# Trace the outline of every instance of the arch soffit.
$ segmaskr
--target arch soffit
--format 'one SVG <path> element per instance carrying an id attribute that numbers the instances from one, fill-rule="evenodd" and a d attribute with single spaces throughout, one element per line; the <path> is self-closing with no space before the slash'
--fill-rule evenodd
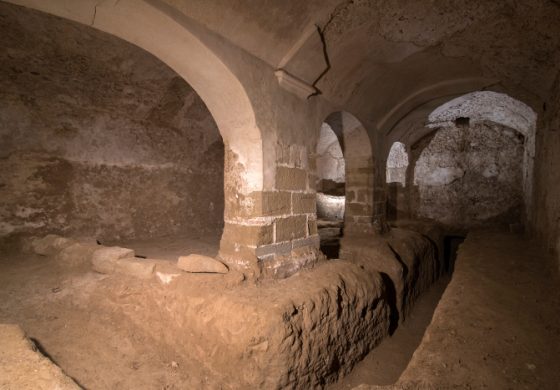
<path id="1" fill-rule="evenodd" d="M 372 158 L 372 146 L 370 137 L 366 129 L 363 125 L 361 121 L 352 114 L 346 111 L 337 111 L 328 115 L 324 121 L 326 123 L 331 127 L 339 139 L 343 149 L 344 154 L 347 154 L 347 151 L 352 150 L 352 157 L 363 157 Z"/>

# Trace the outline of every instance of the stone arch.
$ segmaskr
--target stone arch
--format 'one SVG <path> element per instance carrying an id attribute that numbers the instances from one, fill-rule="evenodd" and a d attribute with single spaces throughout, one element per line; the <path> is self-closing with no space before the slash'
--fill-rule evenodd
<path id="1" fill-rule="evenodd" d="M 241 245 L 235 235 L 228 234 L 228 227 L 246 224 L 248 212 L 244 211 L 246 196 L 263 190 L 263 149 L 261 133 L 257 125 L 252 105 L 243 86 L 236 76 L 209 47 L 199 39 L 189 21 L 170 10 L 158 1 L 148 0 L 95 1 L 91 0 L 71 2 L 63 0 L 42 1 L 34 0 L 9 0 L 8 2 L 51 14 L 87 25 L 125 40 L 147 51 L 166 64 L 191 85 L 204 102 L 215 120 L 224 141 L 226 151 L 224 184 L 225 196 L 224 218 L 226 222 L 221 244 L 221 256 L 231 265 L 243 267 L 251 266 L 248 257 L 254 260 L 254 250 L 257 243 L 249 242 Z M 242 251 L 247 246 L 250 251 Z"/>
<path id="2" fill-rule="evenodd" d="M 342 147 L 341 140 L 328 123 L 322 123 L 321 128 L 320 136 L 317 143 L 316 152 L 317 181 L 316 185 L 317 199 L 317 216 L 319 219 L 340 220 L 344 219 L 345 189 L 345 162 Z"/>
<path id="3" fill-rule="evenodd" d="M 480 123 L 486 121 L 492 122 L 512 129 L 524 136 L 523 171 L 523 188 L 527 218 L 530 218 L 532 201 L 533 185 L 533 170 L 535 154 L 535 143 L 537 116 L 533 109 L 524 103 L 511 97 L 507 94 L 490 91 L 476 91 L 461 96 L 441 105 L 430 113 L 428 117 L 428 122 L 426 127 L 435 129 L 464 121 L 471 123 Z"/>
<path id="4" fill-rule="evenodd" d="M 447 80 L 432 84 L 414 91 L 389 110 L 378 122 L 377 126 L 378 130 L 382 131 L 388 136 L 402 119 L 407 116 L 427 102 L 436 99 L 444 97 L 453 97 L 495 84 L 496 80 L 477 77 L 472 78 L 463 78 Z"/>
<path id="5" fill-rule="evenodd" d="M 344 219 L 345 232 L 360 233 L 372 232 L 374 225 L 381 226 L 384 222 L 384 199 L 380 196 L 374 197 L 374 184 L 375 170 L 372 144 L 367 131 L 360 121 L 353 114 L 343 111 L 330 114 L 325 121 L 342 140 L 343 150 L 345 160 L 346 182 L 346 195 Z"/>

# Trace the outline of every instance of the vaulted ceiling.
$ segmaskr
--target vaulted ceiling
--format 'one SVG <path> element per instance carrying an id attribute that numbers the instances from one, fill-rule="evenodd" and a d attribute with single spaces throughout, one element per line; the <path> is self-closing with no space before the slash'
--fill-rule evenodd
<path id="1" fill-rule="evenodd" d="M 294 56 L 290 71 L 318 88 L 324 98 L 353 112 L 385 132 L 402 117 L 421 104 L 446 96 L 451 97 L 478 89 L 490 89 L 506 92 L 537 108 L 547 97 L 560 67 L 560 3 L 555 0 L 496 0 L 475 1 L 453 0 L 273 0 L 254 1 L 233 0 L 164 0 L 167 4 L 275 68 L 282 67 L 287 57 Z M 314 36 L 313 29 L 317 30 L 318 38 Z M 319 61 L 317 56 L 327 56 Z"/>

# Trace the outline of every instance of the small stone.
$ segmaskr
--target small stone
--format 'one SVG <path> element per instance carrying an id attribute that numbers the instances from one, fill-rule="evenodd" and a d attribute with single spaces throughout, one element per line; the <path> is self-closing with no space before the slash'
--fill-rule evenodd
<path id="1" fill-rule="evenodd" d="M 42 238 L 34 239 L 31 243 L 32 250 L 39 255 L 46 256 L 53 255 L 59 252 L 65 248 L 75 243 L 75 241 L 67 238 L 52 234 L 50 234 Z"/>
<path id="2" fill-rule="evenodd" d="M 124 258 L 116 261 L 116 265 L 115 270 L 118 273 L 127 275 L 142 279 L 148 279 L 152 277 L 155 267 L 155 262 L 147 260 L 141 260 L 134 258 Z"/>
<path id="3" fill-rule="evenodd" d="M 134 258 L 134 250 L 125 248 L 115 247 L 101 247 L 95 251 L 92 256 L 92 263 L 94 271 L 105 274 L 110 274 L 115 272 L 118 260 L 125 258 Z"/>
<path id="4" fill-rule="evenodd" d="M 179 257 L 177 265 L 180 269 L 187 272 L 196 273 L 217 273 L 224 274 L 228 272 L 228 268 L 221 262 L 213 258 L 207 256 L 192 254 L 191 255 Z"/>

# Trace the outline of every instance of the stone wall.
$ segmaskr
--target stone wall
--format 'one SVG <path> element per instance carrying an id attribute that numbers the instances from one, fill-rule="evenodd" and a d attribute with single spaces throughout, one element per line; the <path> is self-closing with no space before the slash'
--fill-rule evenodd
<path id="1" fill-rule="evenodd" d="M 406 150 L 406 146 L 400 142 L 395 142 L 392 146 L 389 153 L 387 160 L 386 175 L 386 183 L 399 183 L 404 186 L 406 185 L 406 174 L 408 166 L 408 155 Z"/>
<path id="2" fill-rule="evenodd" d="M 327 193 L 333 195 L 344 195 L 345 171 L 345 162 L 341 146 L 338 137 L 327 123 L 322 123 L 321 130 L 317 146 L 316 154 L 317 178 L 317 191 Z"/>
<path id="3" fill-rule="evenodd" d="M 449 227 L 465 229 L 475 226 L 493 224 L 509 224 L 522 222 L 523 204 L 522 170 L 523 160 L 523 137 L 514 130 L 488 122 L 462 127 L 452 126 L 440 129 L 433 135 L 425 138 L 419 142 L 424 144 L 412 148 L 414 167 L 413 188 L 410 188 L 410 210 L 419 217 L 433 219 Z"/>
<path id="4" fill-rule="evenodd" d="M 542 123 L 537 132 L 537 149 L 535 169 L 535 196 L 533 229 L 551 251 L 555 251 L 559 259 L 560 267 L 560 172 L 558 168 L 560 164 L 560 75 L 556 81 L 550 98 L 548 102 Z"/>
<path id="5" fill-rule="evenodd" d="M 0 91 L 0 236 L 15 233 L 41 234 L 55 232 L 71 235 L 94 235 L 102 240 L 177 235 L 219 234 L 223 225 L 223 172 L 224 146 L 214 120 L 194 90 L 165 65 L 149 54 L 121 40 L 88 27 L 44 14 L 0 3 Z"/>

